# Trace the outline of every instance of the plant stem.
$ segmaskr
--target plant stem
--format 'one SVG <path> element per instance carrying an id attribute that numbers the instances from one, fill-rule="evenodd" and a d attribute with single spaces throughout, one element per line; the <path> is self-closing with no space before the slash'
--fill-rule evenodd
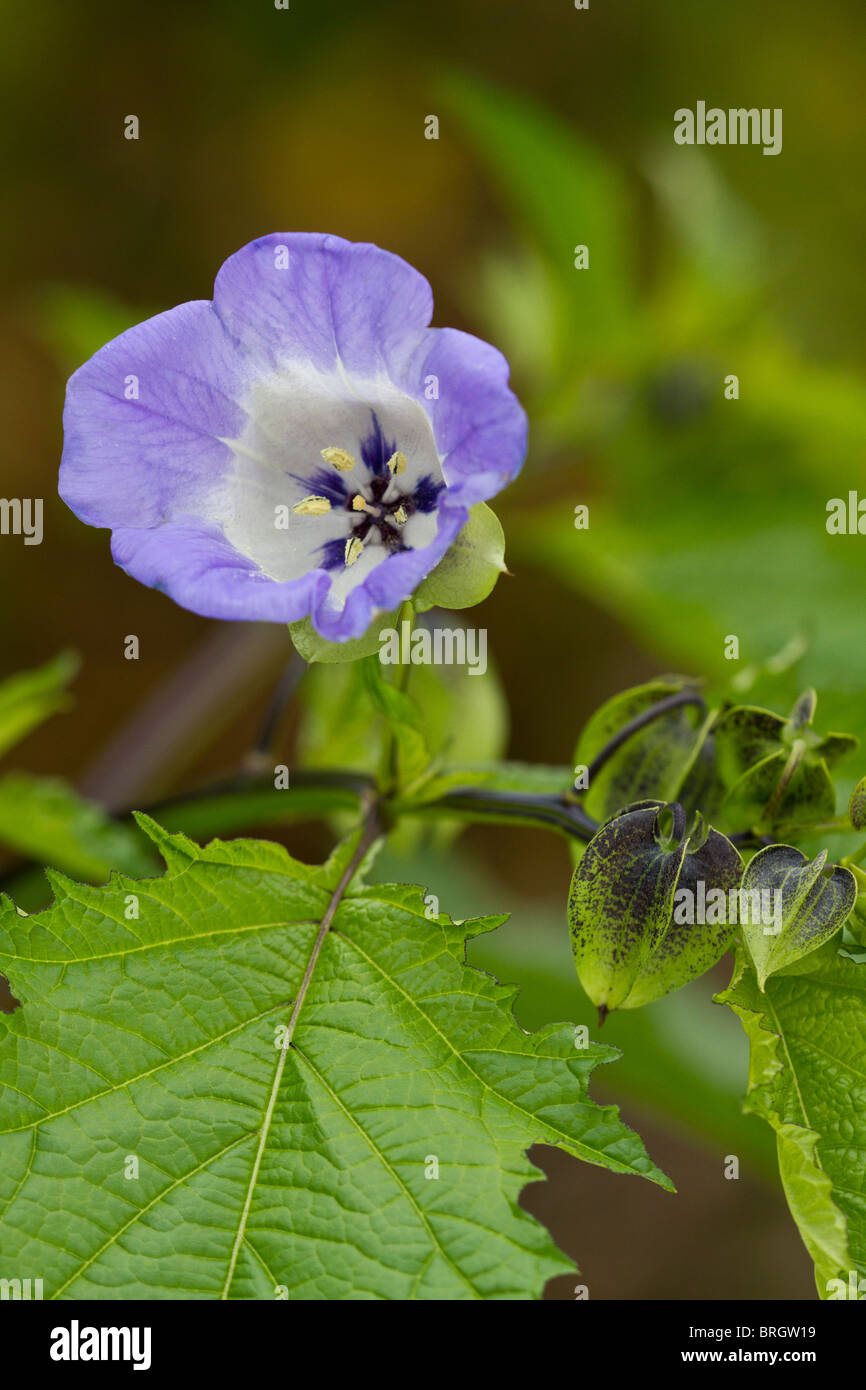
<path id="1" fill-rule="evenodd" d="M 159 801 L 144 809 L 157 820 L 165 820 L 165 812 L 182 806 L 194 817 L 199 808 L 219 820 L 219 801 L 256 800 L 269 815 L 272 801 L 274 820 L 293 809 L 293 792 L 300 793 L 301 812 L 311 814 L 310 807 L 324 814 L 331 810 L 356 806 L 375 793 L 375 778 L 348 770 L 328 769 L 293 772 L 290 792 L 276 791 L 270 777 L 236 776 L 194 791 Z M 584 809 L 560 795 L 493 790 L 482 787 L 453 788 L 439 798 L 428 802 L 404 802 L 396 797 L 382 797 L 382 806 L 391 814 L 425 818 L 452 817 L 474 822 L 521 823 L 554 830 L 568 837 L 589 841 L 599 825 Z M 194 826 L 187 833 L 196 833 Z"/>
<path id="2" fill-rule="evenodd" d="M 384 793 L 392 793 L 399 783 L 399 742 L 393 730 L 389 726 L 383 749 L 381 781 Z M 405 601 L 401 606 L 398 616 L 398 631 L 400 635 L 400 645 L 402 651 L 402 625 L 405 620 L 410 623 L 409 644 L 411 649 L 412 625 L 415 608 L 410 601 Z M 393 685 L 401 694 L 406 694 L 410 672 L 410 662 L 398 664 Z"/>

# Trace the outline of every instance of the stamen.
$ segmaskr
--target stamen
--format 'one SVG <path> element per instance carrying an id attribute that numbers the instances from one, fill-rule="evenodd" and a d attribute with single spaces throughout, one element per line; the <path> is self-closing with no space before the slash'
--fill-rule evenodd
<path id="1" fill-rule="evenodd" d="M 363 551 L 363 542 L 355 536 L 348 538 L 346 543 L 344 555 L 345 564 L 347 567 L 355 563 L 360 557 Z"/>
<path id="2" fill-rule="evenodd" d="M 391 514 L 391 519 L 399 525 L 403 525 L 407 520 L 407 514 L 404 506 L 400 505 Z"/>
<path id="3" fill-rule="evenodd" d="M 352 509 L 357 512 L 367 511 L 374 515 L 376 514 L 375 509 L 369 505 L 365 498 L 361 494 L 356 494 L 352 501 Z"/>
<path id="4" fill-rule="evenodd" d="M 400 451 L 395 451 L 387 461 L 387 467 L 393 475 L 399 475 L 406 471 L 407 464 L 407 460 L 404 453 Z"/>
<path id="5" fill-rule="evenodd" d="M 356 459 L 345 450 L 337 447 L 330 446 L 321 450 L 321 456 L 325 462 L 332 465 L 341 472 L 350 471 L 355 465 Z"/>
<path id="6" fill-rule="evenodd" d="M 292 509 L 295 514 L 301 515 L 320 516 L 330 512 L 331 504 L 327 498 L 321 496 L 311 495 L 294 505 Z"/>

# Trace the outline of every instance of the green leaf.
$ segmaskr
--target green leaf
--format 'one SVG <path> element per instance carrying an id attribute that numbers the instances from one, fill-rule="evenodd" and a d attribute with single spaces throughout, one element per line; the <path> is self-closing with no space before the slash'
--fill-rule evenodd
<path id="1" fill-rule="evenodd" d="M 41 667 L 15 675 L 0 683 L 0 756 L 51 715 L 67 707 L 65 689 L 78 670 L 78 658 L 72 653 L 66 651 Z"/>
<path id="2" fill-rule="evenodd" d="M 829 1280 L 846 1279 L 851 1268 L 866 1274 L 866 1206 L 862 1179 L 866 1166 L 866 1082 L 861 1061 L 866 1053 L 866 968 L 839 955 L 831 945 L 808 960 L 808 972 L 773 976 L 762 994 L 753 970 L 740 960 L 730 988 L 717 998 L 738 1014 L 751 1045 L 749 1081 L 744 1110 L 764 1118 L 776 1132 L 780 1176 L 788 1204 L 815 1265 L 818 1293 L 827 1297 Z"/>
<path id="3" fill-rule="evenodd" d="M 501 522 L 486 503 L 479 503 L 470 508 L 469 519 L 435 569 L 423 580 L 413 596 L 414 605 L 420 613 L 435 606 L 453 610 L 466 608 L 482 602 L 492 591 L 501 573 L 507 572 L 504 558 L 505 540 Z"/>
<path id="4" fill-rule="evenodd" d="M 568 911 L 577 974 L 586 992 L 600 1010 L 600 1022 L 613 1009 L 639 1007 L 675 989 L 710 969 L 729 946 L 734 928 L 725 910 L 719 922 L 695 922 L 697 883 L 703 882 L 706 896 L 715 888 L 725 895 L 738 886 L 742 872 L 741 858 L 733 845 L 715 830 L 693 840 L 686 835 L 683 809 L 655 802 L 636 805 L 614 817 L 594 835 L 574 872 L 569 896 Z M 690 895 L 692 913 L 680 912 L 683 891 Z"/>
<path id="5" fill-rule="evenodd" d="M 618 1065 L 601 1074 L 593 1089 L 609 1098 L 636 1104 L 644 1114 L 650 1109 L 669 1123 L 721 1148 L 722 1153 L 735 1152 L 754 1174 L 773 1180 L 777 1171 L 774 1135 L 740 1112 L 739 1100 L 748 1046 L 733 1016 L 712 1006 L 704 981 L 696 981 L 642 1009 L 616 1010 L 605 1022 L 605 1040 L 623 1049 Z M 507 925 L 472 942 L 469 961 L 501 978 L 521 980 L 515 1011 L 521 1025 L 532 1030 L 560 1017 L 581 1018 L 587 1001 L 571 966 L 569 946 L 562 931 L 542 928 L 537 899 L 520 904 Z"/>
<path id="6" fill-rule="evenodd" d="M 785 845 L 771 845 L 760 850 L 750 862 L 742 879 L 741 900 L 742 934 L 756 971 L 760 988 L 764 989 L 767 978 L 821 946 L 838 931 L 851 912 L 858 893 L 853 872 L 839 865 L 827 865 L 827 851 L 822 851 L 811 863 L 799 849 Z M 746 911 L 742 905 L 746 896 L 756 893 L 760 895 Z M 759 904 L 772 909 L 772 922 L 760 920 L 770 914 L 760 909 Z"/>
<path id="7" fill-rule="evenodd" d="M 365 885 L 349 876 L 361 849 L 353 838 L 322 867 L 303 866 L 275 844 L 245 840 L 200 847 L 141 819 L 168 864 L 164 877 L 139 880 L 117 876 L 104 888 L 86 888 L 55 876 L 55 906 L 24 921 L 7 900 L 0 908 L 0 964 L 22 1006 L 0 1026 L 0 1264 L 9 1279 L 38 1269 L 50 1298 L 272 1299 L 281 1285 L 292 1299 L 522 1299 L 539 1297 L 547 1277 L 571 1267 L 516 1199 L 537 1175 L 525 1152 L 535 1142 L 551 1143 L 614 1172 L 639 1174 L 671 1187 L 612 1107 L 598 1107 L 588 1098 L 589 1073 L 616 1053 L 595 1043 L 579 1049 L 572 1028 L 558 1024 L 530 1036 L 517 1027 L 510 1010 L 514 992 L 464 964 L 465 940 L 502 920 L 485 918 L 457 927 L 445 916 L 427 918 L 423 889 L 404 885 Z"/>
<path id="8" fill-rule="evenodd" d="M 289 632 L 293 643 L 300 656 L 309 663 L 342 663 L 351 662 L 378 652 L 380 645 L 380 634 L 382 630 L 396 626 L 400 609 L 392 613 L 381 612 L 375 616 L 367 630 L 362 637 L 345 642 L 333 642 L 326 639 L 317 632 L 308 618 L 289 624 Z"/>
<path id="9" fill-rule="evenodd" d="M 97 805 L 82 798 L 69 786 L 58 779 L 45 779 L 21 773 L 10 773 L 0 779 L 0 842 L 26 856 L 89 881 L 106 880 L 112 869 L 141 873 L 153 868 L 154 862 L 134 827 L 117 824 Z"/>

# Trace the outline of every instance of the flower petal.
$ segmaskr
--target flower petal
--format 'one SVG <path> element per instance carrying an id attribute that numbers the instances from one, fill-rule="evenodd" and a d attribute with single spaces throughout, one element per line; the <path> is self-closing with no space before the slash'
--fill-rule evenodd
<path id="1" fill-rule="evenodd" d="M 316 234 L 271 234 L 248 244 L 228 259 L 219 272 L 214 286 L 214 309 L 238 347 L 265 368 L 279 368 L 294 360 L 306 361 L 323 373 L 342 366 L 348 372 L 368 376 L 391 375 L 394 364 L 429 323 L 433 310 L 432 290 L 424 277 L 401 258 L 369 243 L 352 243 L 336 236 Z"/>
<path id="2" fill-rule="evenodd" d="M 120 528 L 112 534 L 112 557 L 121 568 L 144 584 L 163 591 L 178 604 L 202 616 L 226 620 L 293 622 L 308 615 L 327 593 L 329 581 L 323 570 L 313 569 L 298 579 L 277 583 L 261 573 L 227 541 L 219 529 L 191 516 L 152 529 Z"/>
<path id="3" fill-rule="evenodd" d="M 75 372 L 68 383 L 64 419 L 65 438 L 59 485 L 60 496 L 80 518 L 92 526 L 156 526 L 181 510 L 194 513 L 205 504 L 218 478 L 231 467 L 232 452 L 223 441 L 240 433 L 245 419 L 238 402 L 247 365 L 233 348 L 207 300 L 179 306 L 142 323 L 111 341 Z"/>
<path id="4" fill-rule="evenodd" d="M 428 331 L 406 364 L 401 379 L 402 388 L 417 395 L 430 416 L 448 490 L 454 501 L 468 506 L 494 496 L 518 474 L 526 455 L 528 426 L 526 415 L 508 384 L 509 363 L 495 347 L 467 333 L 447 328 Z M 427 392 L 437 393 L 429 400 Z"/>

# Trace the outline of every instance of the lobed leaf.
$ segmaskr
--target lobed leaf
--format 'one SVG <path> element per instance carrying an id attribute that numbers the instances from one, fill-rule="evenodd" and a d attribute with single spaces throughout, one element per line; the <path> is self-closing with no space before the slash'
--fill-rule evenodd
<path id="1" fill-rule="evenodd" d="M 163 877 L 137 880 L 116 875 L 106 887 L 86 888 L 54 875 L 55 905 L 24 921 L 6 899 L 0 910 L 0 964 L 22 1006 L 0 1022 L 0 1259 L 5 1277 L 39 1276 L 50 1298 L 303 1299 L 525 1299 L 539 1296 L 546 1278 L 570 1266 L 516 1199 L 537 1173 L 525 1155 L 533 1142 L 555 1143 L 588 1162 L 671 1186 L 612 1108 L 596 1106 L 587 1095 L 590 1072 L 616 1051 L 593 1043 L 577 1049 L 572 1028 L 560 1024 L 526 1035 L 510 1013 L 514 991 L 464 964 L 466 937 L 498 925 L 498 917 L 456 925 L 442 915 L 429 921 L 421 888 L 347 881 L 360 846 L 352 838 L 321 868 L 302 865 L 275 844 L 244 840 L 199 847 L 140 818 L 167 863 Z"/>
<path id="2" fill-rule="evenodd" d="M 866 1047 L 866 968 L 840 955 L 831 944 L 802 963 L 802 972 L 773 976 L 762 993 L 753 969 L 739 959 L 730 988 L 717 997 L 738 1015 L 750 1044 L 750 1071 L 744 1110 L 763 1117 L 776 1133 L 780 1177 L 791 1212 L 814 1262 L 818 1292 L 826 1298 L 832 1279 L 847 1279 L 852 1268 L 866 1274 L 866 1077 L 862 1068 Z"/>

